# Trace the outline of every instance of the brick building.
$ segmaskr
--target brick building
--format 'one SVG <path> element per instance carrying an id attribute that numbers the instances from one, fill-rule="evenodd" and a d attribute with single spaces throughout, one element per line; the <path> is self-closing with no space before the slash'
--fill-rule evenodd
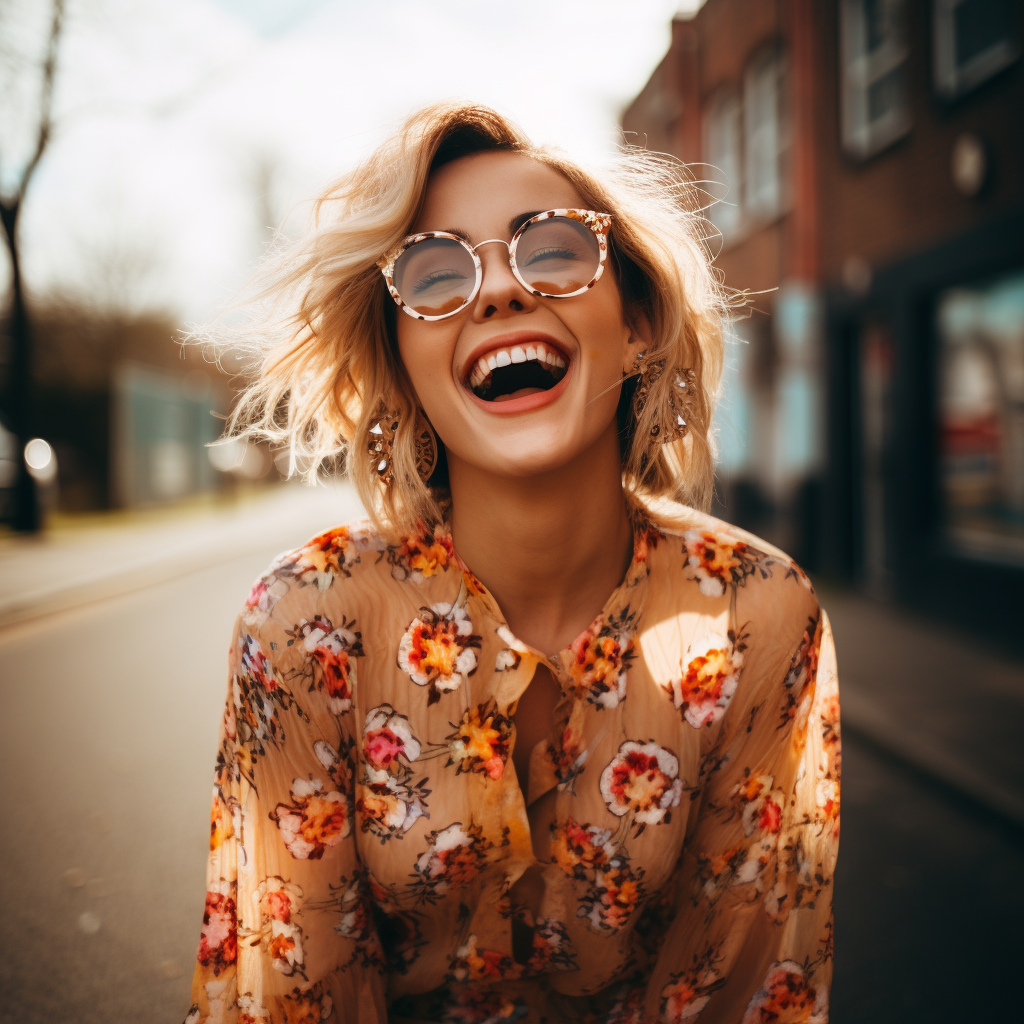
<path id="1" fill-rule="evenodd" d="M 720 268 L 728 285 L 756 292 L 753 315 L 738 323 L 727 353 L 726 388 L 719 418 L 723 514 L 780 542 L 812 568 L 955 619 L 998 630 L 1016 629 L 1024 574 L 1024 66 L 1024 4 L 1005 0 L 708 0 L 693 19 L 674 21 L 670 50 L 622 118 L 639 143 L 683 158 L 706 185 Z"/>

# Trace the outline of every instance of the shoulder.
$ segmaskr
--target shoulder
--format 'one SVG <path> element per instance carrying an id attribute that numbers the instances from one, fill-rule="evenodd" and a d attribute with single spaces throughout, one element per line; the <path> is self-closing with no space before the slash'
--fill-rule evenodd
<path id="1" fill-rule="evenodd" d="M 417 524 L 410 532 L 386 534 L 374 528 L 368 519 L 347 522 L 314 536 L 296 548 L 279 555 L 254 584 L 241 611 L 242 622 L 260 628 L 275 621 L 293 623 L 322 614 L 325 609 L 356 615 L 365 595 L 372 594 L 374 604 L 379 608 L 381 599 L 402 602 L 408 588 L 434 591 L 451 569 L 459 573 L 450 536 L 444 528 Z"/>
<path id="2" fill-rule="evenodd" d="M 241 610 L 240 622 L 252 630 L 260 631 L 270 627 L 274 620 L 288 621 L 315 615 L 323 595 L 337 586 L 344 587 L 346 582 L 373 572 L 387 546 L 386 540 L 365 519 L 339 525 L 310 538 L 297 547 L 278 555 L 252 586 Z"/>
<path id="3" fill-rule="evenodd" d="M 795 618 L 802 622 L 816 613 L 818 602 L 810 579 L 797 563 L 782 550 L 750 532 L 683 505 L 662 501 L 651 508 L 652 528 L 658 537 L 656 558 L 652 558 L 652 572 L 684 581 L 707 598 L 730 598 L 748 614 L 756 614 L 759 619 Z"/>

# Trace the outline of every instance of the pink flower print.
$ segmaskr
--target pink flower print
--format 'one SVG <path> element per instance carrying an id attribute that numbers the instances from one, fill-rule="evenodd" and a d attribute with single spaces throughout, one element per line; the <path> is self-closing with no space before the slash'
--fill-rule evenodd
<path id="1" fill-rule="evenodd" d="M 200 965 L 212 968 L 215 976 L 234 964 L 237 958 L 237 916 L 234 884 L 226 881 L 212 884 L 207 894 L 197 959 Z"/>
<path id="2" fill-rule="evenodd" d="M 396 712 L 390 704 L 385 703 L 378 706 L 367 713 L 364 724 L 363 739 L 363 756 L 375 769 L 389 769 L 400 758 L 408 763 L 414 761 L 420 756 L 421 744 L 413 733 L 407 717 Z"/>
<path id="3" fill-rule="evenodd" d="M 678 760 L 671 752 L 653 742 L 643 743 L 628 741 L 620 746 L 618 754 L 605 768 L 600 778 L 600 791 L 609 810 L 618 817 L 630 815 L 643 825 L 658 824 L 669 820 L 671 808 L 679 804 L 683 784 L 678 775 Z"/>

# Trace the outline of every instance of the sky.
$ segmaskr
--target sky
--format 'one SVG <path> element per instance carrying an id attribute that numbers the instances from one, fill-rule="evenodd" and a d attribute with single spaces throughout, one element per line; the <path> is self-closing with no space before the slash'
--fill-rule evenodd
<path id="1" fill-rule="evenodd" d="M 183 321 L 206 321 L 238 291 L 267 243 L 269 223 L 301 228 L 309 197 L 360 159 L 411 110 L 437 99 L 467 99 L 492 105 L 517 120 L 537 142 L 552 142 L 585 159 L 598 159 L 618 142 L 617 119 L 668 49 L 672 16 L 699 7 L 699 0 L 269 0 L 70 0 L 56 96 L 57 131 L 27 196 L 21 225 L 26 279 L 36 293 L 92 294 L 139 308 L 162 307 Z M 0 180 L 8 186 L 25 155 L 26 133 L 15 112 L 31 110 L 31 41 L 41 38 L 47 5 L 39 0 L 1 0 L 4 11 L 27 10 L 21 34 L 0 50 L 9 72 L 0 84 L 9 93 L 0 124 Z M 21 48 L 22 62 L 10 73 L 13 45 Z"/>

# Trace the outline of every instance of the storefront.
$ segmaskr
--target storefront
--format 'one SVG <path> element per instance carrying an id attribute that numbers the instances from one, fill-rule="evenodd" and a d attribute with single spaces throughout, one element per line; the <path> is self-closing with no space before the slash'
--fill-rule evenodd
<path id="1" fill-rule="evenodd" d="M 879 272 L 861 299 L 836 291 L 828 301 L 829 453 L 826 494 L 827 563 L 834 574 L 851 577 L 876 596 L 902 600 L 934 615 L 1000 636 L 1009 645 L 1019 644 L 1024 603 L 1024 213 L 973 230 Z"/>

